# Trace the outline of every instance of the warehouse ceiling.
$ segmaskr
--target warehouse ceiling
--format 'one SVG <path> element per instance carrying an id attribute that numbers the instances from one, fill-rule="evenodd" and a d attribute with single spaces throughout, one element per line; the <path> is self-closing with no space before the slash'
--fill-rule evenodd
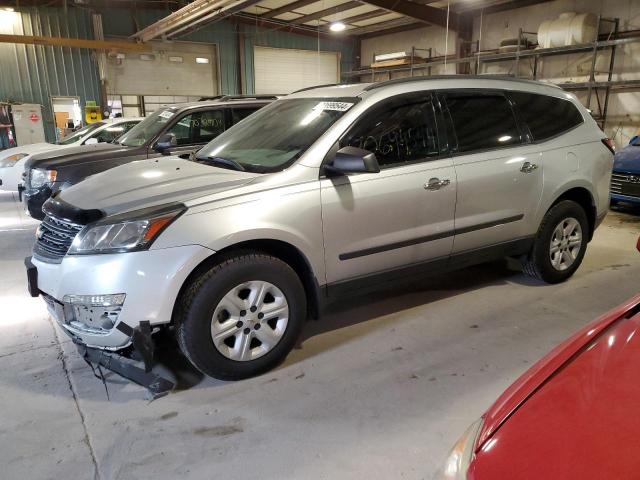
<path id="1" fill-rule="evenodd" d="M 76 5 L 92 8 L 127 7 L 135 9 L 146 8 L 169 8 L 173 12 L 157 22 L 138 31 L 133 37 L 140 41 L 148 41 L 157 38 L 179 38 L 212 23 L 231 18 L 239 22 L 275 29 L 311 34 L 354 36 L 364 38 L 431 25 L 448 26 L 453 30 L 469 28 L 471 19 L 482 11 L 488 13 L 540 3 L 551 0 L 346 0 L 198 0 L 187 2 L 183 0 L 120 0 L 116 1 L 108 0 L 21 0 L 20 5 Z M 0 6 L 15 6 L 15 0 L 0 0 Z M 339 23 L 343 31 L 335 32 L 331 27 Z"/>

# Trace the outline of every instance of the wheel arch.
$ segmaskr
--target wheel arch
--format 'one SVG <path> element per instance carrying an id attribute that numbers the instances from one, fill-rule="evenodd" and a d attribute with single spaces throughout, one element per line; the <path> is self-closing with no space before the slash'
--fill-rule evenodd
<path id="1" fill-rule="evenodd" d="M 271 255 L 281 260 L 290 266 L 296 273 L 302 282 L 307 300 L 307 308 L 309 317 L 316 319 L 319 317 L 322 300 L 322 290 L 314 274 L 311 264 L 301 250 L 286 241 L 265 238 L 248 240 L 233 244 L 218 250 L 195 267 L 182 284 L 177 296 L 172 315 L 172 322 L 175 317 L 178 301 L 193 280 L 208 270 L 223 258 L 238 252 L 258 252 Z"/>
<path id="2" fill-rule="evenodd" d="M 594 197 L 590 191 L 586 187 L 580 186 L 575 186 L 568 189 L 559 195 L 557 197 L 549 207 L 547 211 L 560 202 L 566 200 L 571 200 L 582 206 L 586 213 L 589 224 L 589 234 L 588 241 L 592 240 L 596 224 L 597 209 Z"/>

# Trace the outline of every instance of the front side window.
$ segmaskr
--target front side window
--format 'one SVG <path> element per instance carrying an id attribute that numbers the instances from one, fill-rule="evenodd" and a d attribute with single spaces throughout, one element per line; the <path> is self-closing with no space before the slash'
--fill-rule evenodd
<path id="1" fill-rule="evenodd" d="M 207 111 L 198 111 L 184 116 L 166 132 L 175 135 L 177 146 L 180 146 L 207 143 L 224 131 L 224 112 L 221 110 L 211 110 Z"/>
<path id="2" fill-rule="evenodd" d="M 285 169 L 301 156 L 311 145 L 356 103 L 356 98 L 295 98 L 279 100 L 260 110 L 223 133 L 198 152 L 195 160 L 217 166 L 233 164 L 235 168 L 253 172 L 264 173 L 279 171 Z"/>
<path id="3" fill-rule="evenodd" d="M 475 151 L 489 150 L 522 143 L 521 136 L 511 105 L 505 96 L 501 94 L 465 93 L 452 92 L 445 95 L 447 104 L 457 139 L 457 148 L 453 148 L 454 153 L 469 153 Z"/>
<path id="4" fill-rule="evenodd" d="M 542 141 L 554 137 L 575 127 L 583 123 L 583 118 L 575 105 L 568 100 L 544 95 L 521 92 L 510 92 L 509 95 L 515 103 L 523 119 L 527 124 L 534 141 Z"/>
<path id="5" fill-rule="evenodd" d="M 98 122 L 89 124 L 82 128 L 65 137 L 57 142 L 58 145 L 68 145 L 79 141 L 88 134 L 101 127 L 106 124 L 103 122 Z"/>
<path id="6" fill-rule="evenodd" d="M 423 98 L 405 99 L 395 99 L 374 107 L 363 114 L 363 118 L 356 125 L 340 142 L 340 147 L 351 146 L 374 152 L 381 168 L 439 157 L 437 130 L 434 109 L 430 99 Z"/>
<path id="7" fill-rule="evenodd" d="M 136 147 L 144 145 L 156 136 L 173 118 L 176 113 L 176 108 L 170 108 L 161 109 L 156 111 L 135 126 L 128 132 L 118 138 L 118 143 L 125 146 Z"/>

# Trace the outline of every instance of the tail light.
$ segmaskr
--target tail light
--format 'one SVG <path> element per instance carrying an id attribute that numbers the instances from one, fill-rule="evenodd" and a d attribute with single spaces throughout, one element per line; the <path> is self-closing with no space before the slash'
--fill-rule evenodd
<path id="1" fill-rule="evenodd" d="M 601 140 L 604 145 L 611 151 L 611 153 L 615 155 L 615 145 L 614 141 L 610 138 L 605 138 Z"/>

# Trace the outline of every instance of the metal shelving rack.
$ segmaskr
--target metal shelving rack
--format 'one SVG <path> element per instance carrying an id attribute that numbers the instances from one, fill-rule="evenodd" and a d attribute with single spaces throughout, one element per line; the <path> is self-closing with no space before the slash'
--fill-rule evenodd
<path id="1" fill-rule="evenodd" d="M 593 115 L 602 128 L 605 126 L 611 90 L 631 90 L 640 88 L 640 80 L 613 80 L 616 52 L 618 47 L 632 43 L 640 42 L 640 33 L 628 37 L 620 38 L 619 19 L 599 17 L 598 21 L 599 31 L 595 41 L 591 43 L 558 47 L 530 49 L 519 49 L 523 43 L 524 35 L 531 34 L 520 29 L 516 51 L 501 53 L 485 53 L 476 51 L 473 56 L 460 58 L 436 57 L 422 63 L 406 65 L 398 67 L 376 68 L 368 68 L 347 72 L 343 72 L 342 76 L 348 79 L 356 77 L 366 77 L 371 75 L 371 79 L 375 81 L 375 74 L 388 73 L 389 79 L 394 72 L 409 72 L 409 76 L 413 77 L 416 72 L 424 72 L 419 76 L 429 76 L 433 67 L 446 64 L 453 65 L 468 63 L 472 73 L 478 74 L 481 70 L 481 65 L 491 63 L 513 61 L 513 68 L 514 76 L 518 77 L 520 61 L 524 59 L 533 59 L 531 78 L 540 81 L 538 71 L 539 59 L 547 57 L 592 52 L 590 68 L 587 82 L 554 83 L 567 90 L 580 91 L 587 91 L 586 107 L 594 111 L 591 107 L 594 97 L 598 112 Z M 602 51 L 611 51 L 608 69 L 602 72 L 596 72 L 596 64 L 598 56 Z M 608 31 L 602 32 L 600 28 L 602 23 L 608 23 L 613 27 Z M 607 75 L 607 81 L 596 81 L 596 75 L 602 73 Z"/>

